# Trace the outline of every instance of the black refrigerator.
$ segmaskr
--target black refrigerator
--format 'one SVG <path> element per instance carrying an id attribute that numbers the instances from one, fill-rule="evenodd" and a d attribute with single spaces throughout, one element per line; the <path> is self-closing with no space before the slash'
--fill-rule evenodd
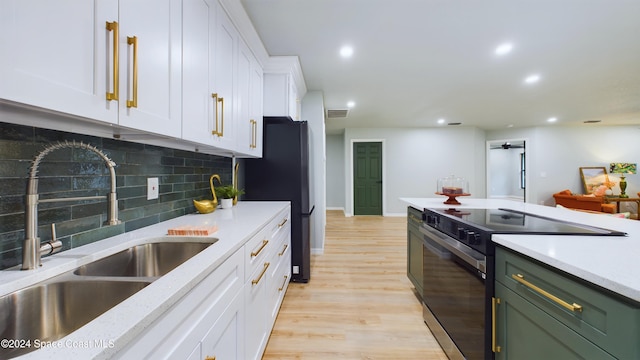
<path id="1" fill-rule="evenodd" d="M 310 197 L 309 168 L 309 130 L 307 121 L 295 121 L 285 117 L 265 117 L 263 128 L 263 157 L 259 159 L 245 159 L 245 194 L 242 199 L 249 200 L 291 201 L 291 245 L 292 281 L 307 283 L 310 279 L 310 261 L 311 215 L 314 209 L 314 205 Z"/>

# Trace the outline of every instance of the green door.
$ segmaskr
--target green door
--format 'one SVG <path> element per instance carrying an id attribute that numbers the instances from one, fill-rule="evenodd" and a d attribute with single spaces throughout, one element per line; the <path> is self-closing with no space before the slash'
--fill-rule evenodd
<path id="1" fill-rule="evenodd" d="M 382 215 L 382 143 L 378 142 L 356 142 L 354 146 L 354 215 Z"/>

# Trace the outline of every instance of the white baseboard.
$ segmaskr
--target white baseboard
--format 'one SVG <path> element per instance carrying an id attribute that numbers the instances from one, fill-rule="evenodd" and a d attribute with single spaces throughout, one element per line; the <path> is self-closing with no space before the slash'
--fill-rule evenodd
<path id="1" fill-rule="evenodd" d="M 311 255 L 323 255 L 324 251 L 324 249 L 322 248 L 311 248 L 310 251 Z"/>
<path id="2" fill-rule="evenodd" d="M 382 215 L 386 217 L 405 217 L 408 215 L 405 213 L 386 213 Z"/>

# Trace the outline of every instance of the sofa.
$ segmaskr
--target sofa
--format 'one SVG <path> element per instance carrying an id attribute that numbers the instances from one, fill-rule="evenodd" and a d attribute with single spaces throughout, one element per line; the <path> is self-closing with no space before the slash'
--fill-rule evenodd
<path id="1" fill-rule="evenodd" d="M 616 212 L 616 204 L 606 204 L 603 196 L 572 194 L 570 190 L 564 190 L 557 193 L 553 194 L 554 199 L 557 205 L 568 208 L 574 209 L 608 213 L 612 214 Z"/>

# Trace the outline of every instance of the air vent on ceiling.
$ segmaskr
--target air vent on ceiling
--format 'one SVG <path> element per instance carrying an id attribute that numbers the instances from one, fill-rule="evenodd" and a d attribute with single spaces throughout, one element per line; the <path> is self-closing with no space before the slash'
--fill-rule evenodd
<path id="1" fill-rule="evenodd" d="M 348 115 L 349 111 L 347 108 L 346 110 L 340 109 L 328 109 L 327 112 L 327 118 L 346 118 Z"/>
<path id="2" fill-rule="evenodd" d="M 460 122 L 451 122 L 446 125 L 452 126 L 455 126 L 463 124 Z"/>
<path id="3" fill-rule="evenodd" d="M 601 122 L 601 120 L 587 120 L 583 122 L 586 124 L 590 124 L 597 123 Z"/>

